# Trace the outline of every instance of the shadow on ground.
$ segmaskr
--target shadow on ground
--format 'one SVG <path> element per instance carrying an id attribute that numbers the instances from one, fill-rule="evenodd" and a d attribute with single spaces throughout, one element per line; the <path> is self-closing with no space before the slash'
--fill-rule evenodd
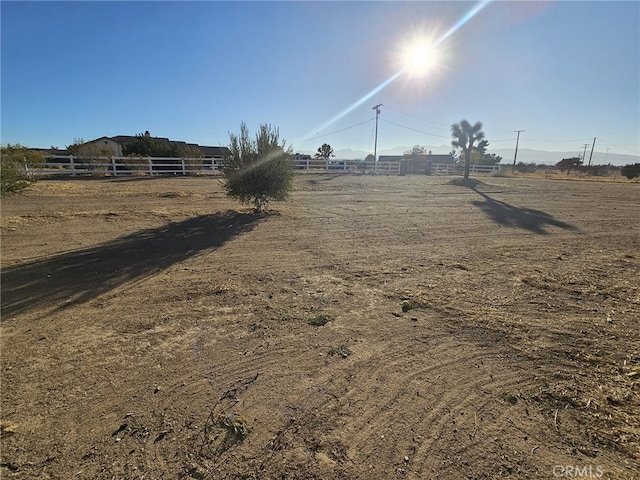
<path id="1" fill-rule="evenodd" d="M 556 227 L 568 230 L 576 230 L 576 227 L 562 221 L 558 220 L 551 215 L 543 211 L 527 208 L 513 206 L 505 202 L 495 200 L 486 193 L 483 192 L 477 188 L 482 186 L 482 182 L 478 182 L 467 186 L 479 195 L 483 197 L 484 201 L 474 201 L 473 204 L 481 209 L 492 221 L 501 226 L 521 228 L 536 234 L 548 234 L 547 227 Z"/>
<path id="2" fill-rule="evenodd" d="M 311 185 L 319 185 L 320 183 L 321 182 L 330 181 L 336 178 L 343 176 L 344 174 L 340 173 L 342 174 L 334 174 L 327 176 L 323 176 L 319 179 L 315 178 L 307 179 L 307 183 Z"/>
<path id="3" fill-rule="evenodd" d="M 215 214 L 201 216 L 153 229 L 143 230 L 91 248 L 70 252 L 45 259 L 6 269 L 1 272 L 1 313 L 3 321 L 12 316 L 48 305 L 58 307 L 84 303 L 123 284 L 151 276 L 202 251 L 218 248 L 235 237 L 253 229 L 262 216 L 254 214 L 243 214 L 229 211 Z"/>

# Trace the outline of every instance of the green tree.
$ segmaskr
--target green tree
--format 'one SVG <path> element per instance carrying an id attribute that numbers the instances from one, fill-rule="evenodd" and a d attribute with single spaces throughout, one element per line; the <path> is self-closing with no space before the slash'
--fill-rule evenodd
<path id="1" fill-rule="evenodd" d="M 640 163 L 636 163 L 634 164 L 630 164 L 624 165 L 621 169 L 621 174 L 626 177 L 626 178 L 631 179 L 638 177 L 640 177 Z"/>
<path id="2" fill-rule="evenodd" d="M 495 154 L 484 154 L 481 161 L 481 164 L 486 165 L 497 165 L 502 161 L 502 157 Z"/>
<path id="3" fill-rule="evenodd" d="M 498 164 L 502 161 L 502 157 L 495 154 L 491 154 L 487 153 L 487 149 L 489 142 L 485 139 L 484 139 L 477 144 L 479 145 L 472 147 L 471 158 L 471 164 L 478 165 L 494 165 Z"/>
<path id="4" fill-rule="evenodd" d="M 567 174 L 572 170 L 578 170 L 583 163 L 580 157 L 572 157 L 570 158 L 566 158 L 556 163 L 556 167 L 563 169 L 567 169 Z"/>
<path id="5" fill-rule="evenodd" d="M 163 157 L 177 158 L 183 156 L 184 147 L 174 142 L 150 136 L 147 132 L 135 135 L 134 141 L 124 146 L 123 153 L 126 156 L 140 156 Z"/>
<path id="6" fill-rule="evenodd" d="M 471 156 L 475 141 L 479 142 L 478 146 L 486 147 L 486 142 L 483 146 L 484 133 L 482 130 L 482 122 L 478 121 L 472 126 L 467 120 L 463 120 L 459 123 L 454 123 L 451 127 L 451 132 L 454 139 L 451 144 L 455 148 L 461 148 L 464 156 L 465 162 L 464 178 L 468 180 L 471 161 Z"/>
<path id="7" fill-rule="evenodd" d="M 414 145 L 411 149 L 404 152 L 404 156 L 407 157 L 414 157 L 424 155 L 428 154 L 427 153 L 426 149 L 422 146 L 418 145 Z"/>
<path id="8" fill-rule="evenodd" d="M 81 138 L 74 138 L 74 140 L 72 144 L 67 146 L 66 148 L 70 154 L 75 156 L 80 155 L 80 151 L 81 147 L 85 144 L 84 140 Z"/>
<path id="9" fill-rule="evenodd" d="M 198 168 L 203 164 L 200 160 L 190 160 L 203 158 L 204 154 L 200 149 L 194 146 L 187 145 L 181 142 L 173 142 L 169 140 L 150 136 L 148 132 L 136 134 L 134 141 L 124 146 L 123 153 L 126 156 L 139 157 L 156 157 L 179 158 L 187 158 L 189 167 Z M 157 160 L 155 163 L 156 169 L 161 170 L 165 169 L 170 170 L 176 168 L 171 160 Z"/>
<path id="10" fill-rule="evenodd" d="M 243 202 L 254 204 L 254 208 L 257 213 L 262 212 L 265 204 L 270 200 L 281 201 L 286 200 L 290 193 L 293 180 L 293 168 L 291 158 L 292 152 L 291 148 L 286 148 L 284 140 L 280 145 L 279 133 L 278 129 L 267 124 L 261 125 L 254 139 L 250 138 L 246 124 L 242 122 L 239 135 L 230 133 L 229 155 L 222 160 L 222 169 L 225 179 L 224 185 L 228 196 L 235 198 Z"/>
<path id="11" fill-rule="evenodd" d="M 8 144 L 5 146 L 0 146 L 0 194 L 4 196 L 20 192 L 28 187 L 31 183 L 35 181 L 35 177 L 31 173 L 31 169 L 44 167 L 45 163 L 44 155 L 40 152 L 29 149 L 18 144 Z"/>

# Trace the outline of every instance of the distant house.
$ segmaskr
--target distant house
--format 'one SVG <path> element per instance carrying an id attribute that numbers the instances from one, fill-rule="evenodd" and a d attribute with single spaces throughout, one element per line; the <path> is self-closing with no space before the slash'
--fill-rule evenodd
<path id="1" fill-rule="evenodd" d="M 122 157 L 126 146 L 135 143 L 137 136 L 119 135 L 112 137 L 108 137 L 104 136 L 84 143 L 80 148 L 80 152 L 84 151 L 88 154 L 95 155 L 115 156 Z M 228 147 L 218 146 L 203 146 L 196 144 L 187 143 L 183 141 L 176 141 L 161 137 L 152 137 L 157 141 L 173 146 L 177 146 L 184 149 L 191 148 L 200 150 L 205 158 L 222 158 L 230 153 Z M 149 132 L 145 132 L 145 136 L 150 136 Z"/>
<path id="2" fill-rule="evenodd" d="M 379 162 L 401 162 L 401 172 L 408 174 L 431 174 L 431 165 L 441 164 L 448 165 L 455 164 L 455 158 L 450 154 L 426 154 L 422 155 L 383 155 L 379 156 Z"/>
<path id="3" fill-rule="evenodd" d="M 113 156 L 123 156 L 123 144 L 115 140 L 115 139 L 104 136 L 97 139 L 84 143 L 79 149 L 79 153 L 90 155 Z"/>

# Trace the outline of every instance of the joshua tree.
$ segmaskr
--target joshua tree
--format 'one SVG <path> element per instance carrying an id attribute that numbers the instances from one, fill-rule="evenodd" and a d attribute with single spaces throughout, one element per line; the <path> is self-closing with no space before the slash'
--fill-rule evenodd
<path id="1" fill-rule="evenodd" d="M 326 143 L 319 147 L 315 155 L 319 158 L 323 158 L 328 164 L 330 157 L 334 157 L 334 151 L 332 147 L 328 144 Z"/>
<path id="2" fill-rule="evenodd" d="M 465 163 L 464 178 L 468 180 L 471 160 L 471 155 L 475 142 L 478 141 L 478 145 L 483 147 L 487 145 L 483 143 L 484 133 L 482 130 L 482 122 L 478 121 L 472 126 L 467 120 L 463 120 L 459 123 L 455 123 L 451 126 L 452 138 L 453 136 L 452 145 L 455 148 L 461 148 L 463 152 Z"/>

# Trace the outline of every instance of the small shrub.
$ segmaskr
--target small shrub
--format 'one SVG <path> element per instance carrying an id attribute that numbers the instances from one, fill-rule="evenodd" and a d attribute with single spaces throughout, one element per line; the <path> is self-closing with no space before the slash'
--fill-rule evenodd
<path id="1" fill-rule="evenodd" d="M 339 346 L 330 350 L 329 350 L 328 354 L 331 356 L 340 356 L 343 358 L 345 358 L 352 354 L 352 351 L 345 345 L 343 344 Z"/>
<path id="2" fill-rule="evenodd" d="M 320 314 L 308 321 L 309 325 L 316 326 L 323 326 L 330 321 L 329 317 L 324 314 Z"/>
<path id="3" fill-rule="evenodd" d="M 537 164 L 533 162 L 529 163 L 519 162 L 518 163 L 515 168 L 518 172 L 523 173 L 535 173 L 537 169 Z"/>
<path id="4" fill-rule="evenodd" d="M 244 438 L 249 434 L 249 430 L 246 421 L 232 413 L 225 415 L 220 415 L 218 424 L 220 428 L 224 429 L 226 433 L 222 444 L 228 445 L 236 443 L 241 443 Z"/>
<path id="5" fill-rule="evenodd" d="M 0 195 L 5 196 L 15 194 L 20 192 L 27 188 L 36 179 L 30 173 L 31 169 L 43 167 L 45 162 L 43 154 L 39 152 L 31 150 L 18 144 L 14 145 L 8 144 L 5 146 L 0 147 Z"/>
<path id="6" fill-rule="evenodd" d="M 413 309 L 420 308 L 421 304 L 418 302 L 414 300 L 404 300 L 402 303 L 402 311 L 405 313 Z"/>

